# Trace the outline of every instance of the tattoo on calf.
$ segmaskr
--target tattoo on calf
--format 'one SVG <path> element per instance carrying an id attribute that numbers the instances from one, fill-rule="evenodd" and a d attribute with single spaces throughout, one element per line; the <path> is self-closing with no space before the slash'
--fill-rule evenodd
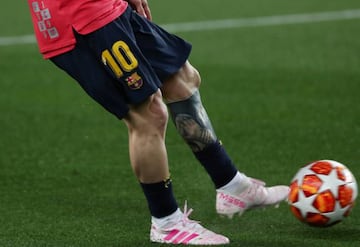
<path id="1" fill-rule="evenodd" d="M 193 151 L 200 151 L 205 148 L 208 144 L 210 144 L 214 142 L 214 138 L 213 134 L 210 130 L 196 122 L 190 115 L 184 114 L 180 114 L 176 116 L 175 123 L 178 130 L 180 134 L 190 146 Z"/>
<path id="2" fill-rule="evenodd" d="M 168 104 L 172 118 L 175 124 L 178 131 L 194 152 L 200 151 L 210 144 L 215 142 L 217 139 L 207 114 L 201 102 L 200 96 L 197 90 L 191 97 L 185 100 Z"/>

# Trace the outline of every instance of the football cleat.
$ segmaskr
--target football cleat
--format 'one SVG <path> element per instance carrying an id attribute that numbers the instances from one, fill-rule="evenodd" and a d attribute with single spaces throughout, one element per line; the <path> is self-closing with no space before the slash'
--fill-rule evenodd
<path id="1" fill-rule="evenodd" d="M 223 245 L 229 243 L 229 239 L 226 237 L 215 233 L 205 228 L 197 221 L 192 220 L 188 218 L 193 209 L 187 210 L 187 205 L 185 201 L 184 211 L 181 216 L 174 222 L 169 222 L 166 226 L 161 228 L 157 226 L 153 223 L 151 227 L 150 234 L 150 238 L 151 242 L 171 244 L 196 245 Z"/>
<path id="2" fill-rule="evenodd" d="M 218 214 L 232 218 L 236 213 L 240 216 L 247 210 L 257 208 L 261 208 L 269 206 L 273 206 L 277 207 L 283 201 L 287 199 L 290 190 L 288 186 L 282 185 L 275 186 L 271 187 L 266 187 L 264 182 L 256 179 L 250 178 L 250 182 L 247 188 L 240 193 L 236 195 L 220 189 L 217 190 L 216 201 L 216 210 Z"/>

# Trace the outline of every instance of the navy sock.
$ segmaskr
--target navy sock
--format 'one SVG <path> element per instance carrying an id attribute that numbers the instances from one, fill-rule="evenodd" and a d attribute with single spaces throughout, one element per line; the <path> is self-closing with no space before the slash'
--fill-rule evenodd
<path id="1" fill-rule="evenodd" d="M 219 188 L 225 185 L 232 180 L 238 171 L 229 156 L 226 152 L 224 148 L 220 143 L 221 142 L 216 141 L 215 143 L 209 145 L 204 149 L 198 152 L 194 152 L 195 156 L 200 162 L 203 166 L 211 178 L 216 188 Z"/>
<path id="2" fill-rule="evenodd" d="M 158 183 L 148 184 L 140 183 L 148 203 L 148 205 L 151 215 L 157 218 L 161 218 L 169 215 L 175 212 L 178 208 L 178 206 L 173 193 L 171 180 L 170 179 Z"/>

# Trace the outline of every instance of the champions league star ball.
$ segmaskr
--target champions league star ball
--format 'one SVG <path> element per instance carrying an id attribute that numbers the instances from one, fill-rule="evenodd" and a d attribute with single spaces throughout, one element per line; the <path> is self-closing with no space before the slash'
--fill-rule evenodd
<path id="1" fill-rule="evenodd" d="M 349 215 L 355 203 L 358 192 L 356 180 L 350 170 L 344 165 L 338 162 L 330 160 L 320 160 L 307 165 L 300 169 L 291 181 L 288 199 L 291 211 L 296 218 L 305 223 L 311 226 L 324 227 L 331 226 L 340 222 Z"/>

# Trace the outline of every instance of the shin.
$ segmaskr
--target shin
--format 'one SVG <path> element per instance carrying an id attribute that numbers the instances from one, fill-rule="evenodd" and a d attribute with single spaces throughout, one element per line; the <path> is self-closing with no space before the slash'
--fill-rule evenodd
<path id="1" fill-rule="evenodd" d="M 189 145 L 193 152 L 198 152 L 202 150 L 209 145 L 215 142 L 217 138 L 207 114 L 202 104 L 199 92 L 197 88 L 192 95 L 188 98 L 184 100 L 168 104 L 173 122 L 175 123 L 177 129 L 180 134 Z"/>

